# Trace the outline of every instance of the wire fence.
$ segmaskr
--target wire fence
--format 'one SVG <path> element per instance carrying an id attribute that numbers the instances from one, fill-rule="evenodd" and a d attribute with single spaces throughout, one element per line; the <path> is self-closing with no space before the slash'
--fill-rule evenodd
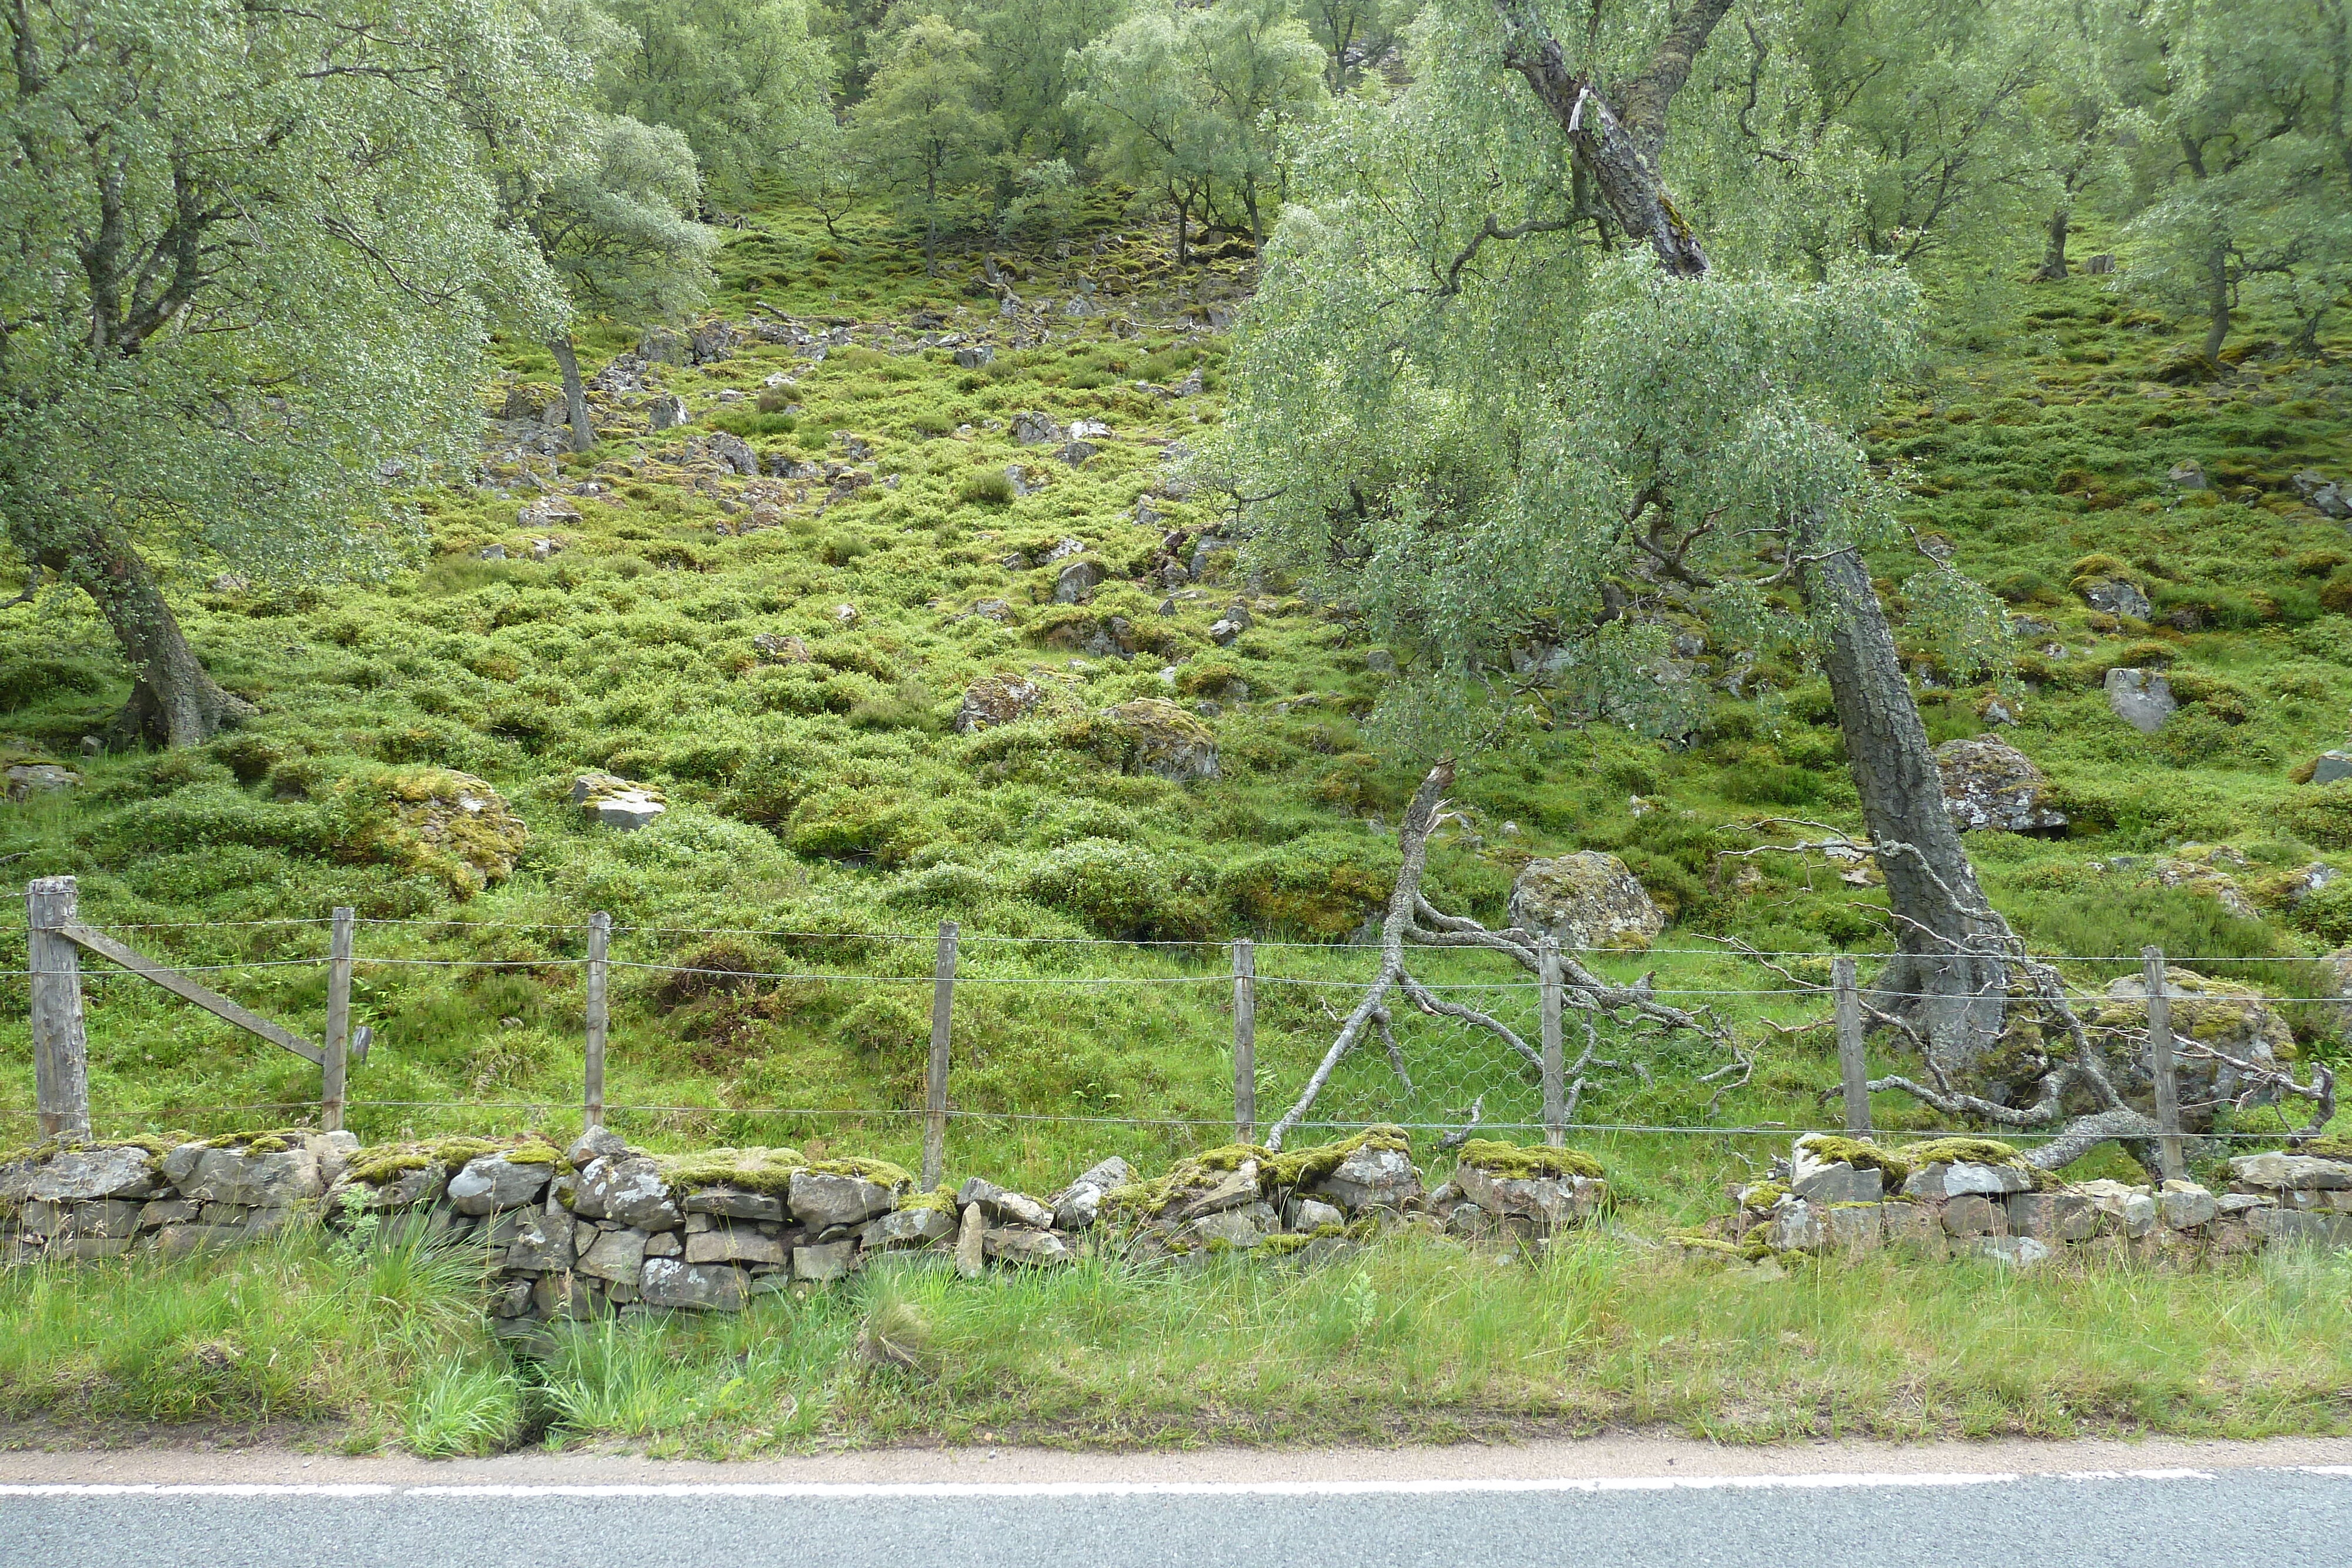
<path id="1" fill-rule="evenodd" d="M 521 1113 L 536 1119 L 690 1118 L 747 1127 L 760 1124 L 922 1125 L 933 1148 L 948 1127 L 1120 1126 L 1207 1137 L 1258 1134 L 1291 1107 L 1317 1058 L 1375 976 L 1378 949 L 1328 942 L 1256 941 L 1248 999 L 1234 988 L 1234 945 L 1218 942 L 909 932 L 843 931 L 595 922 L 358 918 L 344 914 L 340 948 L 335 917 L 77 924 L 86 936 L 191 952 L 168 970 L 239 990 L 257 1013 L 282 998 L 294 973 L 324 970 L 348 1001 L 352 981 L 419 971 L 528 973 L 588 999 L 587 1083 L 575 1098 L 394 1098 L 322 1089 L 321 1098 L 142 1108 L 140 1121 L 278 1113 L 304 1114 Z M 1142 1006 L 1183 1007 L 1201 1064 L 1235 1074 L 1234 1114 L 1160 1114 L 968 1103 L 942 1088 L 921 1104 L 672 1103 L 602 1096 L 607 982 L 625 981 L 625 1006 L 647 1014 L 711 990 L 793 987 L 897 991 L 932 987 L 934 1021 L 955 990 L 993 991 L 1054 1010 L 1060 998 L 1127 994 Z M 1423 951 L 1425 991 L 1491 1020 L 1491 1027 L 1401 1005 L 1333 1068 L 1297 1129 L 1329 1134 L 1384 1123 L 1431 1132 L 1787 1137 L 1792 1124 L 1718 1115 L 1721 1083 L 1752 1059 L 1707 1040 L 1662 1035 L 1623 1017 L 1571 1009 L 1548 1082 L 1543 983 L 1498 954 Z M 1809 1034 L 1831 1026 L 1832 984 L 1801 977 L 1807 966 L 1848 956 L 1832 950 L 1751 950 L 1726 944 L 1579 956 L 1622 985 L 1640 980 L 1648 998 L 1718 1018 L 1736 1015 L 1752 1033 Z M 2352 978 L 2294 955 L 2171 958 L 2180 968 L 2290 965 L 2303 986 L 2231 986 L 2231 1005 L 2328 1006 L 2352 1023 Z M 534 943 L 514 957 L 435 951 L 493 934 Z M 34 1108 L 0 1107 L 0 1118 L 53 1128 L 59 1096 L 37 1087 Z M 0 980 L 39 983 L 53 972 L 33 956 L 44 928 L 26 923 L 26 967 L 0 969 Z M 75 986 L 163 981 L 128 967 L 77 968 Z M 2046 960 L 2074 971 L 2144 963 L 2142 955 L 2050 955 Z M 2281 1129 L 2229 1127 L 2204 1136 L 2276 1142 Z M 330 1027 L 322 1055 L 350 1048 L 352 1019 Z M 223 941 L 260 941 L 268 950 L 249 957 L 218 957 Z M 49 1062 L 35 1001 L 36 1069 Z M 1772 984 L 1735 984 L 1763 964 Z M 767 967 L 755 956 L 779 952 L 796 961 Z M 934 1028 L 933 1055 L 943 1058 L 950 1035 Z M 2000 1135 L 2030 1141 L 2044 1134 L 2013 1127 Z M 718 943 L 742 944 L 742 952 L 716 959 Z M 1963 1125 L 1908 1133 L 1982 1131 Z"/>

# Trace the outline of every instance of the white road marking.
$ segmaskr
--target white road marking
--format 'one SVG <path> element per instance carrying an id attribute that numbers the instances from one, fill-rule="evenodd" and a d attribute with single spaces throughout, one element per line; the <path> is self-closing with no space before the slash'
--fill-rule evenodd
<path id="1" fill-rule="evenodd" d="M 2025 1471 L 1979 1472 L 1838 1472 L 1790 1475 L 1658 1476 L 1615 1478 L 1357 1479 L 1243 1482 L 798 1482 L 550 1483 L 404 1485 L 378 1483 L 0 1483 L 0 1498 L 166 1497 L 505 1500 L 543 1498 L 914 1500 L 1267 1496 L 1286 1498 L 1480 1493 L 1568 1493 L 1949 1488 L 2013 1483 L 2031 1478 Z M 2070 1480 L 2216 1480 L 2216 1470 L 2175 1469 L 2047 1472 L 2048 1479 Z M 2352 1465 L 2263 1468 L 2316 1476 L 2352 1477 Z"/>

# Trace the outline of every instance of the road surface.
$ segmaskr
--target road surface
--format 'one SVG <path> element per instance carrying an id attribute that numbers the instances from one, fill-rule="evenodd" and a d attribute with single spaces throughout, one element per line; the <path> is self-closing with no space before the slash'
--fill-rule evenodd
<path id="1" fill-rule="evenodd" d="M 643 1568 L 793 1564 L 793 1568 L 1213 1568 L 1569 1565 L 1578 1568 L 2212 1568 L 2352 1563 L 2352 1444 L 2321 1442 L 2233 1445 L 1858 1445 L 1745 1450 L 1640 1438 L 1512 1448 L 1121 1456 L 980 1450 L 861 1455 L 738 1468 L 545 1455 L 442 1465 L 269 1453 L 0 1454 L 0 1564 L 63 1567 L 459 1568 L 555 1563 Z"/>

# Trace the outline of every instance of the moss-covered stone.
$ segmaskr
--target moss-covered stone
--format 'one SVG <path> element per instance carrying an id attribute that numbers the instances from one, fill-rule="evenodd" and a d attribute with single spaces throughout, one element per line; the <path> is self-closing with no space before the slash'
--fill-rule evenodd
<path id="1" fill-rule="evenodd" d="M 1989 1138 L 1953 1136 L 1923 1141 L 1906 1145 L 1895 1153 L 1906 1170 L 1916 1170 L 1933 1164 L 1970 1164 L 2030 1168 L 2021 1153 L 2011 1145 Z"/>
<path id="2" fill-rule="evenodd" d="M 1580 1151 L 1543 1146 L 1521 1146 L 1496 1140 L 1470 1139 L 1459 1150 L 1459 1161 L 1506 1179 L 1580 1176 L 1596 1180 L 1605 1178 L 1605 1169 L 1597 1160 Z"/>
<path id="3" fill-rule="evenodd" d="M 665 1185 L 677 1192 L 720 1186 L 777 1197 L 787 1196 L 793 1174 L 813 1168 L 802 1152 L 789 1147 L 718 1148 L 682 1155 L 656 1156 L 656 1166 Z"/>
<path id="4" fill-rule="evenodd" d="M 1875 1169 L 1881 1171 L 1886 1186 L 1897 1187 L 1918 1164 L 1906 1154 L 1886 1149 L 1872 1142 L 1837 1134 L 1814 1134 L 1797 1139 L 1798 1145 L 1824 1165 L 1844 1162 L 1858 1169 Z"/>
<path id="5" fill-rule="evenodd" d="M 381 1186 L 411 1171 L 437 1166 L 452 1174 L 474 1159 L 493 1153 L 510 1153 L 520 1145 L 478 1137 L 456 1136 L 362 1149 L 356 1155 L 343 1175 L 347 1182 L 364 1186 Z"/>
<path id="6" fill-rule="evenodd" d="M 860 1156 L 811 1162 L 806 1168 L 814 1173 L 855 1177 L 896 1190 L 913 1186 L 915 1176 L 902 1167 L 882 1159 Z"/>
<path id="7" fill-rule="evenodd" d="M 1391 1124 L 1371 1126 L 1348 1138 L 1334 1143 L 1276 1154 L 1260 1152 L 1261 1186 L 1268 1189 L 1296 1187 L 1328 1176 L 1359 1151 L 1369 1148 L 1411 1154 L 1410 1137 L 1404 1129 Z"/>

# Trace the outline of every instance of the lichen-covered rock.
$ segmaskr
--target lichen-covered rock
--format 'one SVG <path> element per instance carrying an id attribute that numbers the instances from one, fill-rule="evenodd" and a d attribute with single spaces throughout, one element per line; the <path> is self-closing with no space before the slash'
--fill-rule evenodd
<path id="1" fill-rule="evenodd" d="M 546 1157 L 535 1160 L 499 1154 L 478 1156 L 452 1177 L 446 1191 L 451 1203 L 460 1213 L 479 1216 L 536 1204 L 543 1196 L 555 1169 L 552 1147 L 542 1145 Z"/>
<path id="2" fill-rule="evenodd" d="M 2234 1186 L 2262 1190 L 2352 1190 L 2352 1162 L 2276 1151 L 2232 1157 L 2228 1163 Z"/>
<path id="3" fill-rule="evenodd" d="M 590 1243 L 582 1249 L 576 1266 L 578 1271 L 616 1283 L 636 1286 L 645 1264 L 647 1235 L 633 1228 L 620 1228 L 598 1230 Z"/>
<path id="4" fill-rule="evenodd" d="M 986 1228 L 982 1242 L 984 1256 L 1010 1265 L 1037 1267 L 1068 1263 L 1073 1256 L 1066 1240 L 1052 1232 L 1023 1227 Z"/>
<path id="5" fill-rule="evenodd" d="M 604 772 L 590 772 L 576 776 L 572 788 L 572 803 L 596 822 L 631 831 L 649 824 L 667 810 L 666 796 L 658 789 Z"/>
<path id="6" fill-rule="evenodd" d="M 1337 1167 L 1313 1184 L 1309 1191 L 1330 1201 L 1351 1215 L 1373 1208 L 1398 1208 L 1423 1193 L 1422 1184 L 1408 1153 L 1403 1150 L 1368 1144 L 1349 1154 Z"/>
<path id="7" fill-rule="evenodd" d="M 1529 862 L 1514 882 L 1507 911 L 1513 925 L 1538 935 L 1549 934 L 1569 949 L 1645 950 L 1663 930 L 1664 917 L 1623 862 L 1613 854 L 1589 851 Z"/>
<path id="8" fill-rule="evenodd" d="M 793 1274 L 795 1279 L 818 1283 L 827 1282 L 845 1278 L 856 1263 L 856 1241 L 845 1239 L 835 1242 L 799 1247 L 793 1250 Z"/>
<path id="9" fill-rule="evenodd" d="M 1104 1197 L 1112 1191 L 1131 1182 L 1135 1176 L 1127 1160 L 1113 1155 L 1081 1174 L 1055 1201 L 1054 1222 L 1056 1228 L 1072 1232 L 1091 1227 L 1098 1216 Z"/>
<path id="10" fill-rule="evenodd" d="M 1054 1213 L 1047 1206 L 1027 1196 L 1003 1188 L 981 1177 L 968 1178 L 957 1193 L 954 1201 L 959 1209 L 977 1203 L 992 1219 L 1040 1229 L 1052 1228 Z"/>
<path id="11" fill-rule="evenodd" d="M 1042 698 L 1042 690 L 1035 683 L 1007 677 L 985 677 L 966 690 L 953 726 L 958 734 L 969 734 L 1016 721 L 1034 711 Z"/>
<path id="12" fill-rule="evenodd" d="M 363 768 L 336 784 L 322 810 L 345 852 L 437 877 L 458 897 L 467 897 L 508 878 L 528 838 L 526 826 L 501 794 L 479 778 L 437 767 Z"/>
<path id="13" fill-rule="evenodd" d="M 576 1260 L 575 1241 L 577 1223 L 570 1211 L 553 1203 L 541 1208 L 518 1213 L 509 1242 L 505 1266 L 509 1270 L 530 1272 L 557 1271 L 571 1269 Z"/>
<path id="14" fill-rule="evenodd" d="M 58 764 L 29 762 L 8 766 L 5 769 L 6 798 L 13 801 L 25 801 L 37 795 L 60 792 L 79 787 L 82 779 L 75 769 Z"/>
<path id="15" fill-rule="evenodd" d="M 648 1259 L 643 1263 L 638 1282 L 641 1298 L 646 1305 L 675 1310 L 734 1312 L 741 1311 L 748 1296 L 748 1276 L 743 1270 L 728 1264 L 700 1264 L 672 1259 Z"/>
<path id="16" fill-rule="evenodd" d="M 572 1199 L 574 1213 L 589 1218 L 606 1219 L 646 1231 L 666 1231 L 678 1228 L 683 1217 L 656 1162 L 647 1155 L 622 1155 L 594 1160 L 581 1172 Z"/>
<path id="17" fill-rule="evenodd" d="M 325 1190 L 317 1155 L 306 1147 L 263 1153 L 229 1147 L 205 1149 L 186 1178 L 173 1182 L 183 1197 L 199 1202 L 229 1204 L 249 1207 L 282 1208 L 320 1197 Z"/>
<path id="18" fill-rule="evenodd" d="M 1129 763 L 1135 768 L 1181 783 L 1220 776 L 1220 766 L 1215 737 L 1200 720 L 1168 700 L 1140 697 L 1108 709 L 1101 716 L 1124 739 Z"/>
<path id="19" fill-rule="evenodd" d="M 1947 809 L 1961 831 L 1988 830 L 2018 833 L 2044 832 L 2066 827 L 2068 817 L 2045 801 L 2046 780 L 2039 768 L 2019 750 L 1991 735 L 1980 735 L 1975 738 L 1949 740 L 1935 748 Z"/>
<path id="20" fill-rule="evenodd" d="M 2091 608 L 2115 616 L 2147 621 L 2152 612 L 2152 605 L 2146 593 L 2136 583 L 2117 579 L 2098 579 L 2084 583 L 2078 590 L 2086 604 Z"/>
<path id="21" fill-rule="evenodd" d="M 2166 986 L 2172 1031 L 2177 1041 L 2200 1043 L 2267 1069 L 2294 1050 L 2292 1030 L 2251 988 L 2173 967 L 2167 971 Z M 2147 1026 L 2147 988 L 2143 977 L 2132 976 L 2113 980 L 2090 1023 L 2117 1087 L 2127 1093 L 2153 1092 L 2153 1079 L 2146 1059 L 2145 1036 Z M 2176 1075 L 2184 1128 L 2200 1132 L 2210 1124 L 2212 1103 L 2233 1101 L 2249 1088 L 2240 1070 L 2208 1058 L 2181 1054 L 2176 1059 Z M 2254 1103 L 2267 1103 L 2273 1092 L 2256 1086 Z"/>
<path id="22" fill-rule="evenodd" d="M 897 1209 L 870 1222 L 860 1235 L 860 1246 L 868 1251 L 924 1247 L 945 1241 L 958 1233 L 958 1217 L 955 1208 L 935 1204 Z"/>
<path id="23" fill-rule="evenodd" d="M 789 1205 L 792 1216 L 800 1223 L 819 1230 L 835 1226 L 860 1226 L 894 1207 L 892 1188 L 858 1176 L 806 1170 L 796 1173 L 790 1178 Z"/>
<path id="24" fill-rule="evenodd" d="M 2165 674 L 2159 670 L 2118 667 L 2108 670 L 2105 678 L 2105 689 L 2111 712 L 2147 735 L 2157 732 L 2179 705 Z"/>
<path id="25" fill-rule="evenodd" d="M 0 1200 L 63 1201 L 108 1198 L 146 1198 L 162 1189 L 163 1182 L 156 1156 L 139 1145 L 121 1145 L 64 1150 L 47 1158 L 22 1160 L 0 1176 Z"/>
<path id="26" fill-rule="evenodd" d="M 755 1225 L 720 1226 L 685 1237 L 682 1255 L 688 1264 L 740 1263 L 784 1266 L 789 1259 L 781 1237 L 766 1234 Z"/>

